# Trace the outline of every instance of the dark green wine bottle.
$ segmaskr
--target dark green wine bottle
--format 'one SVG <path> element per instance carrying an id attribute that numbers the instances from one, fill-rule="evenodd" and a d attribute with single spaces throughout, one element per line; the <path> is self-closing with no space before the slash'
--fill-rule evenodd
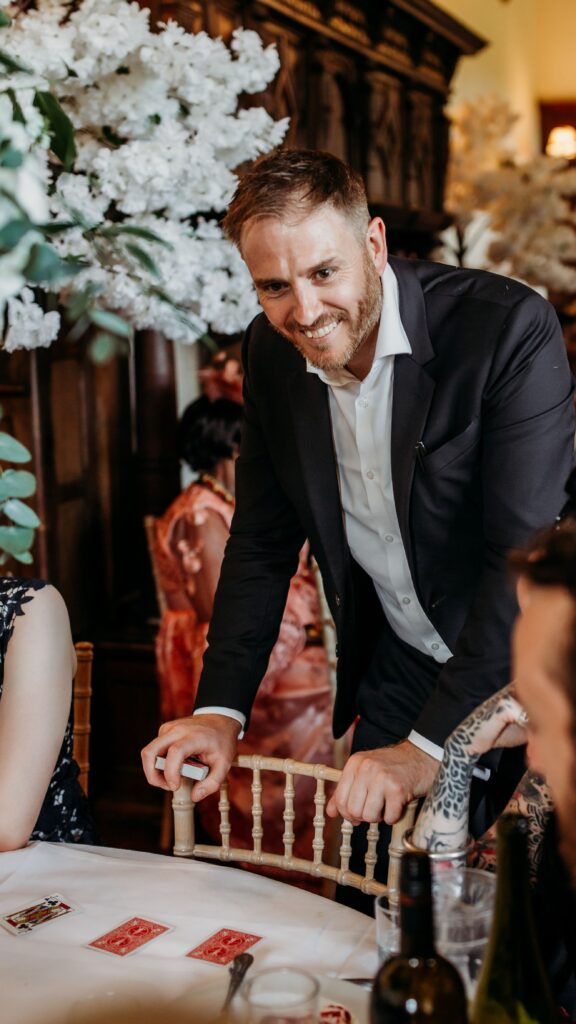
<path id="1" fill-rule="evenodd" d="M 467 1024 L 467 1006 L 464 985 L 456 968 L 435 951 L 430 866 L 428 855 L 424 852 L 408 852 L 402 858 L 400 877 L 400 910 L 401 944 L 400 952 L 383 963 L 375 977 L 371 1000 L 370 1024 Z"/>
<path id="2" fill-rule="evenodd" d="M 495 913 L 488 948 L 482 969 L 472 1011 L 472 1024 L 555 1024 L 558 1020 L 558 1010 L 555 1006 L 540 954 L 528 877 L 527 838 L 528 823 L 526 819 L 512 814 L 504 814 L 499 820 L 497 828 L 497 883 Z"/>

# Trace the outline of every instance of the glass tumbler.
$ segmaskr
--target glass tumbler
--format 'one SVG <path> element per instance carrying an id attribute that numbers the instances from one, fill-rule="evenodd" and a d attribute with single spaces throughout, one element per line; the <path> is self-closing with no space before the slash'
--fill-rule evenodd
<path id="1" fill-rule="evenodd" d="M 297 967 L 287 966 L 280 966 L 261 970 L 246 981 L 240 990 L 244 1003 L 244 1013 L 243 1018 L 246 1024 L 316 1024 L 318 1017 L 319 983 L 316 978 L 304 970 Z"/>

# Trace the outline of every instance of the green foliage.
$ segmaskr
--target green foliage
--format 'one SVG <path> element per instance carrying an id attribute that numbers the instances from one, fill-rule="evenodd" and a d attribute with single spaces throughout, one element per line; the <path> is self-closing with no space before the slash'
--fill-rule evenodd
<path id="1" fill-rule="evenodd" d="M 77 153 L 73 125 L 56 98 L 52 93 L 37 90 L 35 94 L 34 105 L 44 116 L 51 141 L 51 150 L 63 164 L 64 170 L 68 171 L 72 169 Z"/>
<path id="2" fill-rule="evenodd" d="M 34 474 L 25 470 L 20 470 L 6 469 L 0 475 L 0 503 L 11 498 L 26 498 L 35 494 L 36 490 L 36 480 Z"/>
<path id="3" fill-rule="evenodd" d="M 34 475 L 26 470 L 4 469 L 0 468 L 0 516 L 9 522 L 0 522 L 0 565 L 4 565 L 10 557 L 23 564 L 31 564 L 33 560 L 30 550 L 34 541 L 35 531 L 41 524 L 36 512 L 20 499 L 30 497 L 36 492 L 36 481 Z M 4 462 L 21 463 L 30 461 L 31 455 L 27 448 L 6 432 L 0 432 L 0 460 Z M 3 412 L 0 406 L 0 417 Z"/>
<path id="4" fill-rule="evenodd" d="M 16 463 L 24 463 L 30 461 L 31 455 L 27 448 L 8 433 L 0 432 L 0 461 L 4 461 Z"/>

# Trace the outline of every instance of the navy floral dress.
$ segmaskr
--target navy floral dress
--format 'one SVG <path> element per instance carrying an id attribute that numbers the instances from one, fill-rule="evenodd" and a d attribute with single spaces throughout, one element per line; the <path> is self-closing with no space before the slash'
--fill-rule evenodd
<path id="1" fill-rule="evenodd" d="M 72 756 L 72 708 L 58 759 L 36 824 L 29 839 L 55 842 L 94 843 L 96 839 L 87 799 L 78 781 L 79 769 Z M 42 580 L 1 577 L 0 582 L 0 699 L 2 694 L 5 656 L 10 638 L 13 632 L 15 616 L 26 614 L 22 606 L 35 598 L 29 591 L 37 591 L 48 585 Z"/>

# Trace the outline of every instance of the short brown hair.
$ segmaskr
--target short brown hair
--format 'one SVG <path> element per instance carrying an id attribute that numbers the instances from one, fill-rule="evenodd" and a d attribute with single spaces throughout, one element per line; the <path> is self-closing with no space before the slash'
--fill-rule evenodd
<path id="1" fill-rule="evenodd" d="M 354 223 L 355 230 L 364 233 L 368 226 L 370 218 L 364 184 L 359 173 L 331 154 L 315 150 L 281 149 L 256 161 L 240 180 L 222 224 L 223 229 L 228 238 L 239 248 L 242 229 L 247 220 L 255 217 L 280 216 L 293 211 L 307 212 L 328 203 Z"/>

